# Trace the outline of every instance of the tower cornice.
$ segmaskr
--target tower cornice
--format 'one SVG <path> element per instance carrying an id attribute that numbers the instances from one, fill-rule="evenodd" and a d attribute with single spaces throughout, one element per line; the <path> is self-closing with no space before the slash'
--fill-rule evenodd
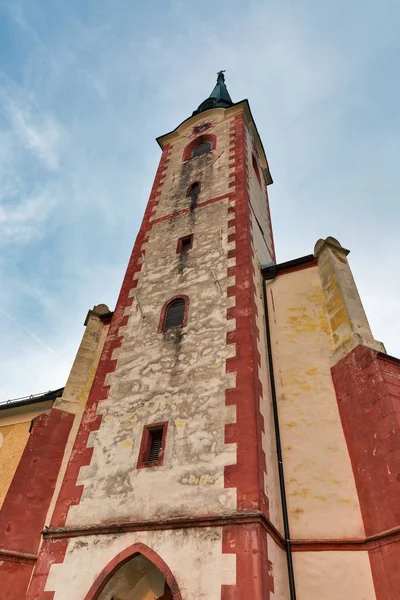
<path id="1" fill-rule="evenodd" d="M 228 108 L 217 107 L 211 108 L 189 117 L 182 122 L 172 131 L 156 138 L 156 139 L 162 151 L 166 145 L 172 143 L 180 137 L 196 123 L 213 117 L 222 116 L 228 118 L 237 114 L 243 113 L 245 117 L 246 123 L 249 127 L 260 158 L 260 167 L 264 170 L 267 186 L 273 183 L 265 151 L 254 118 L 251 111 L 249 101 L 245 99 L 234 104 Z"/>

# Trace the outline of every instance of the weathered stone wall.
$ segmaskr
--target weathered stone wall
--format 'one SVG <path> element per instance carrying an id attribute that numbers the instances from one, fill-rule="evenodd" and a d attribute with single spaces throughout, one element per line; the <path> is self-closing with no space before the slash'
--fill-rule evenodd
<path id="1" fill-rule="evenodd" d="M 164 531 L 147 531 L 109 536 L 91 536 L 74 538 L 70 543 L 63 563 L 53 565 L 46 587 L 48 591 L 56 589 L 54 600 L 83 600 L 100 572 L 123 550 L 133 544 L 141 543 L 152 549 L 168 566 L 174 575 L 184 600 L 221 600 L 221 586 L 235 583 L 235 556 L 221 554 L 222 536 L 222 528 L 214 527 Z"/>
<path id="2" fill-rule="evenodd" d="M 121 330 L 124 340 L 121 348 L 113 353 L 118 362 L 115 371 L 106 378 L 111 390 L 107 399 L 100 404 L 99 410 L 103 415 L 102 427 L 91 438 L 94 450 L 90 466 L 81 468 L 78 483 L 85 486 L 80 504 L 70 510 L 67 525 L 85 524 L 113 519 L 149 519 L 211 513 L 230 512 L 236 508 L 235 489 L 224 489 L 224 466 L 235 462 L 235 445 L 224 443 L 225 424 L 235 420 L 233 407 L 225 407 L 225 389 L 229 383 L 225 371 L 225 361 L 232 348 L 226 345 L 227 325 L 227 222 L 228 200 L 224 200 L 195 211 L 154 224 L 145 247 L 144 262 L 134 294 L 135 301 L 129 311 L 128 325 Z M 155 468 L 136 469 L 144 425 L 168 421 L 168 429 L 163 465 Z M 168 299 L 181 293 L 190 297 L 187 327 L 165 333 L 158 332 L 161 309 Z M 176 253 L 178 237 L 194 232 L 193 248 L 184 257 Z M 203 188 L 207 190 L 208 182 L 203 181 Z"/>
<path id="3" fill-rule="evenodd" d="M 189 185 L 197 181 L 202 185 L 199 197 L 199 203 L 205 202 L 228 193 L 231 189 L 229 185 L 229 120 L 225 116 L 224 109 L 214 109 L 208 113 L 206 118 L 201 115 L 182 125 L 178 130 L 179 136 L 174 139 L 168 163 L 162 182 L 158 204 L 155 209 L 152 221 L 171 215 L 177 212 L 190 207 L 190 200 L 187 196 Z M 191 134 L 193 126 L 205 120 L 214 124 L 208 132 L 216 136 L 216 146 L 213 152 L 187 161 L 183 161 L 183 155 L 185 148 L 192 140 Z"/>
<path id="4" fill-rule="evenodd" d="M 183 598 L 262 598 L 271 596 L 276 575 L 276 598 L 284 598 L 285 576 L 281 572 L 282 557 L 276 548 L 277 565 L 273 565 L 268 556 L 268 535 L 258 511 L 268 517 L 268 493 L 274 491 L 273 467 L 269 472 L 271 491 L 266 486 L 265 448 L 271 456 L 270 423 L 264 426 L 260 398 L 264 393 L 260 379 L 260 356 L 257 311 L 256 285 L 259 272 L 251 242 L 251 211 L 249 195 L 249 160 L 245 102 L 224 112 L 219 109 L 194 118 L 162 139 L 163 153 L 140 231 L 127 270 L 84 415 L 52 519 L 52 525 L 78 530 L 93 526 L 93 546 L 98 545 L 103 570 L 105 558 L 125 546 L 148 538 L 150 547 L 161 555 L 179 581 Z M 84 562 L 84 544 L 69 540 L 47 540 L 32 581 L 29 598 L 40 598 L 44 586 L 62 600 L 72 566 Z M 136 468 L 144 426 L 168 422 L 163 464 L 156 467 Z M 209 119 L 213 122 L 208 131 L 217 138 L 213 153 L 181 162 L 186 145 L 192 141 L 192 126 Z M 167 300 L 180 295 L 188 298 L 187 323 L 181 328 L 162 333 L 159 328 L 161 311 Z M 176 253 L 178 238 L 193 233 L 193 246 L 184 257 Z M 195 206 L 187 198 L 187 187 L 196 180 L 202 186 Z M 259 220 L 267 214 L 266 198 L 258 182 Z M 185 539 L 183 554 L 175 548 L 175 538 Z M 118 523 L 121 534 L 107 535 L 112 523 Z M 176 575 L 184 570 L 191 577 L 190 585 Z M 273 510 L 278 524 L 279 512 L 274 499 Z M 84 598 L 82 578 L 79 598 Z M 189 518 L 198 525 L 191 529 Z M 84 582 L 91 583 L 87 571 Z"/>

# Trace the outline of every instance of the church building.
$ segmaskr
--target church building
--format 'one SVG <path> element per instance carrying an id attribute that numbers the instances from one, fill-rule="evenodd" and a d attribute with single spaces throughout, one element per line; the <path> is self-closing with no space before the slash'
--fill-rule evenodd
<path id="1" fill-rule="evenodd" d="M 334 236 L 318 240 L 307 255 L 282 263 L 276 261 L 268 192 L 272 180 L 264 148 L 247 100 L 232 102 L 221 70 L 211 95 L 175 129 L 157 139 L 162 154 L 141 226 L 136 239 L 114 311 L 101 303 L 87 313 L 85 332 L 65 387 L 50 393 L 0 405 L 0 600 L 400 600 L 400 360 L 387 355 L 382 343 L 374 339 L 346 257 L 350 253 Z"/>

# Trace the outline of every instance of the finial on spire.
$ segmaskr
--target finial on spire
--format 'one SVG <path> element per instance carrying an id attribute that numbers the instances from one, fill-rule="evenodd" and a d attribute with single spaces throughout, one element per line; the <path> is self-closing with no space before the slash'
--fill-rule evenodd
<path id="1" fill-rule="evenodd" d="M 233 104 L 228 91 L 225 84 L 225 78 L 224 76 L 225 70 L 220 70 L 217 74 L 217 82 L 213 90 L 210 95 L 206 100 L 202 102 L 197 110 L 192 113 L 197 114 L 211 108 L 220 107 L 227 108 Z"/>

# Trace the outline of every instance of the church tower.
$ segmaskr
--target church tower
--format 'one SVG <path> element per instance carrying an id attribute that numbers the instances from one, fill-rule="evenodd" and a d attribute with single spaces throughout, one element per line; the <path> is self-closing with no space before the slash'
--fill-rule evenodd
<path id="1" fill-rule="evenodd" d="M 271 491 L 278 487 L 275 466 L 266 464 L 273 451 L 273 432 L 265 429 L 268 387 L 259 364 L 265 353 L 260 265 L 275 260 L 267 188 L 272 181 L 263 148 L 247 101 L 232 103 L 221 71 L 212 94 L 177 129 L 157 139 L 163 151 L 145 214 L 132 253 L 84 415 L 42 551 L 45 557 L 36 569 L 30 592 L 30 598 L 65 598 L 94 598 L 122 600 L 130 596 L 115 590 L 97 592 L 117 564 L 138 552 L 159 568 L 166 583 L 165 590 L 156 589 L 154 598 L 263 599 L 274 589 L 270 561 L 284 565 L 284 555 L 261 522 L 271 511 L 277 528 L 280 520 L 278 503 L 271 499 Z"/>
<path id="2" fill-rule="evenodd" d="M 147 207 L 128 265 L 114 313 L 101 304 L 88 313 L 88 329 L 67 386 L 49 413 L 47 459 L 61 419 L 68 420 L 57 465 L 49 465 L 58 476 L 51 502 L 41 505 L 41 516 L 48 511 L 39 554 L 29 556 L 33 571 L 26 597 L 30 600 L 349 600 L 394 600 L 400 596 L 399 442 L 400 361 L 387 355 L 383 345 L 373 338 L 347 259 L 348 251 L 332 236 L 318 241 L 313 254 L 276 264 L 267 190 L 272 181 L 265 153 L 247 100 L 233 103 L 221 71 L 211 95 L 175 130 L 158 138 L 162 153 Z M 29 507 L 30 497 L 17 470 L 0 524 L 0 542 L 9 543 L 8 560 L 28 560 L 13 529 L 15 499 Z M 32 453 L 26 453 L 21 474 L 33 473 L 36 489 L 47 473 L 35 476 Z M 85 408 L 70 415 L 75 400 L 82 397 L 83 387 L 90 389 Z M 38 518 L 35 528 L 34 550 L 39 544 L 38 528 L 45 524 Z M 40 449 L 41 432 L 36 428 L 35 448 Z"/>

